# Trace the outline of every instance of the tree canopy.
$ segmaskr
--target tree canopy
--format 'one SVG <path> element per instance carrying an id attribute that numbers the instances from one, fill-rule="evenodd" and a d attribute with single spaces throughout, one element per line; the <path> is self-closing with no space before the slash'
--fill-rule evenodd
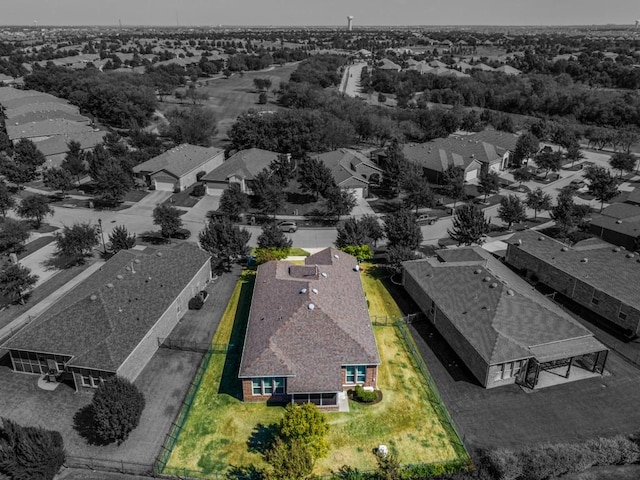
<path id="1" fill-rule="evenodd" d="M 53 215 L 53 209 L 50 207 L 47 196 L 36 194 L 25 197 L 16 209 L 16 212 L 21 218 L 33 219 L 35 228 L 40 228 L 43 219 L 48 215 Z"/>
<path id="2" fill-rule="evenodd" d="M 526 197 L 525 204 L 528 208 L 534 209 L 534 219 L 537 219 L 537 213 L 542 210 L 549 210 L 551 207 L 551 195 L 544 192 L 539 186 L 535 190 L 528 192 Z"/>
<path id="3" fill-rule="evenodd" d="M 498 210 L 498 217 L 503 221 L 507 223 L 507 229 L 510 230 L 513 223 L 518 223 L 524 221 L 526 218 L 526 211 L 525 206 L 518 196 L 511 194 L 502 198 Z"/>
<path id="4" fill-rule="evenodd" d="M 75 258 L 79 263 L 86 257 L 91 255 L 93 248 L 99 244 L 97 227 L 88 222 L 83 223 L 76 223 L 71 226 L 64 226 L 62 231 L 55 233 L 57 251 L 57 255 Z"/>
<path id="5" fill-rule="evenodd" d="M 130 249 L 136 244 L 136 235 L 133 233 L 129 234 L 129 233 L 125 226 L 119 225 L 114 227 L 114 228 L 109 236 L 109 241 L 111 244 L 111 250 L 114 254 L 121 250 Z"/>
<path id="6" fill-rule="evenodd" d="M 177 144 L 181 144 L 185 143 L 209 147 L 218 130 L 217 125 L 217 117 L 215 112 L 212 108 L 206 107 L 192 107 L 188 109 L 172 109 L 165 114 L 169 124 L 161 128 L 161 133 L 169 137 Z"/>
<path id="7" fill-rule="evenodd" d="M 228 188 L 224 190 L 220 199 L 218 210 L 221 213 L 227 216 L 230 220 L 235 221 L 239 220 L 241 214 L 248 211 L 249 207 L 249 198 L 247 194 L 241 191 L 239 183 L 231 183 Z"/>
<path id="8" fill-rule="evenodd" d="M 161 235 L 165 238 L 172 238 L 183 225 L 179 210 L 171 205 L 165 204 L 158 204 L 153 211 L 153 223 L 161 227 Z"/>
<path id="9" fill-rule="evenodd" d="M 317 202 L 319 195 L 325 195 L 328 190 L 335 186 L 335 182 L 330 169 L 317 157 L 303 159 L 299 164 L 298 173 L 298 178 L 302 191 L 313 193 Z"/>
<path id="10" fill-rule="evenodd" d="M 619 194 L 618 187 L 618 180 L 612 176 L 610 172 L 603 167 L 596 165 L 589 165 L 585 171 L 584 178 L 589 181 L 588 188 L 589 192 L 598 200 L 601 202 L 600 209 L 602 211 L 604 202 L 607 202 Z"/>
<path id="11" fill-rule="evenodd" d="M 484 241 L 483 236 L 490 232 L 490 220 L 485 217 L 484 213 L 478 206 L 466 204 L 458 208 L 455 212 L 453 219 L 453 224 L 452 229 L 448 231 L 449 236 L 460 245 L 482 244 Z"/>
<path id="12" fill-rule="evenodd" d="M 215 258 L 219 265 L 225 262 L 229 262 L 233 259 L 248 254 L 248 244 L 251 234 L 247 229 L 234 225 L 227 219 L 210 219 L 205 228 L 199 235 L 199 240 L 201 247 Z"/>
<path id="13" fill-rule="evenodd" d="M 19 264 L 9 264 L 0 271 L 0 293 L 9 299 L 18 300 L 24 305 L 24 294 L 36 284 L 39 277 L 36 275 L 32 275 L 30 269 Z"/>
<path id="14" fill-rule="evenodd" d="M 382 227 L 378 222 L 378 218 L 374 215 L 366 215 L 359 218 L 350 217 L 337 226 L 337 238 L 335 243 L 336 247 L 343 250 L 347 247 L 354 246 L 368 245 L 370 247 L 374 247 L 378 241 L 384 237 L 384 233 Z"/>

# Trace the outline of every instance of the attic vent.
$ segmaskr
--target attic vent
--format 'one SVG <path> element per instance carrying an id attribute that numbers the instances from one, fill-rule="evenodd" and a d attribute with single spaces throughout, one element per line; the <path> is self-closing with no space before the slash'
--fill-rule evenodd
<path id="1" fill-rule="evenodd" d="M 158 252 L 155 254 L 159 257 L 162 257 L 162 252 Z"/>
<path id="2" fill-rule="evenodd" d="M 490 288 L 496 288 L 498 287 L 498 283 L 495 282 L 490 284 Z"/>
<path id="3" fill-rule="evenodd" d="M 306 288 L 302 288 L 300 291 L 301 294 L 303 294 L 307 293 L 307 289 Z"/>
<path id="4" fill-rule="evenodd" d="M 581 261 L 581 263 L 586 263 L 588 262 L 588 258 L 583 258 L 579 261 Z"/>
<path id="5" fill-rule="evenodd" d="M 539 241 L 543 241 L 544 239 L 545 238 L 541 236 L 539 237 L 538 238 Z"/>
<path id="6" fill-rule="evenodd" d="M 312 293 L 317 294 L 319 293 L 318 289 L 314 288 L 312 289 Z"/>
<path id="7" fill-rule="evenodd" d="M 125 269 L 127 271 L 131 271 L 131 267 L 130 266 L 126 266 Z"/>
<path id="8" fill-rule="evenodd" d="M 322 277 L 327 278 L 327 276 L 328 276 L 326 272 L 323 272 L 321 273 Z"/>
<path id="9" fill-rule="evenodd" d="M 613 250 L 613 252 L 617 252 L 616 253 L 620 251 L 620 248 L 616 247 L 614 247 Z"/>
<path id="10" fill-rule="evenodd" d="M 519 244 L 517 245 L 522 245 L 522 239 L 518 239 L 517 243 Z"/>
<path id="11" fill-rule="evenodd" d="M 563 247 L 562 246 L 561 251 L 564 252 L 568 251 L 568 248 L 567 247 Z"/>
<path id="12" fill-rule="evenodd" d="M 114 288 L 114 285 L 112 283 L 108 283 L 106 286 L 109 288 Z"/>
<path id="13" fill-rule="evenodd" d="M 507 290 L 507 295 L 512 296 L 516 295 L 514 294 L 516 293 L 512 290 L 511 289 Z"/>
<path id="14" fill-rule="evenodd" d="M 622 222 L 622 220 L 621 219 L 617 219 L 615 223 L 617 224 L 621 224 Z"/>
<path id="15" fill-rule="evenodd" d="M 312 303 L 311 302 L 308 306 L 309 311 L 310 310 L 314 310 L 315 309 L 315 305 Z"/>
<path id="16" fill-rule="evenodd" d="M 491 277 L 487 276 L 488 277 L 484 277 L 483 280 L 484 282 L 488 282 L 491 281 Z"/>
<path id="17" fill-rule="evenodd" d="M 93 301 L 97 300 L 97 296 L 95 295 L 91 295 L 90 298 L 91 301 Z"/>
<path id="18" fill-rule="evenodd" d="M 478 274 L 482 273 L 482 270 L 480 269 L 476 269 L 475 271 L 474 269 L 474 274 Z"/>
<path id="19" fill-rule="evenodd" d="M 635 255 L 632 253 L 627 253 L 626 256 L 628 258 L 634 258 Z"/>
<path id="20" fill-rule="evenodd" d="M 354 271 L 359 272 L 360 270 L 359 264 L 358 266 L 357 264 L 354 268 Z"/>
<path id="21" fill-rule="evenodd" d="M 337 259 L 339 259 L 339 255 L 338 254 L 334 254 L 334 258 Z"/>
<path id="22" fill-rule="evenodd" d="M 117 275 L 116 277 L 118 280 L 122 280 L 124 279 L 123 275 L 119 275 L 121 274 Z"/>

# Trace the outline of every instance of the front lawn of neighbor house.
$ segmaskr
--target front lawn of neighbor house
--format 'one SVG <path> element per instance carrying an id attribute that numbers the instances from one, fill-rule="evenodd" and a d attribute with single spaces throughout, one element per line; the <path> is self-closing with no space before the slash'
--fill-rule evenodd
<path id="1" fill-rule="evenodd" d="M 418 370 L 398 329 L 393 326 L 375 326 L 374 331 L 382 362 L 378 375 L 378 385 L 383 393 L 383 401 L 368 407 L 350 401 L 350 413 L 327 413 L 330 429 L 327 439 L 331 449 L 328 457 L 317 461 L 315 472 L 319 474 L 335 471 L 345 464 L 361 469 L 374 469 L 376 464 L 372 450 L 383 443 L 397 452 L 401 463 L 409 464 L 455 460 L 467 454 L 458 445 L 458 439 L 445 425 L 429 400 L 431 396 L 426 382 Z M 198 471 L 200 475 L 227 472 L 232 468 L 236 471 L 246 471 L 250 466 L 265 467 L 260 445 L 270 432 L 269 426 L 278 422 L 285 411 L 282 407 L 241 402 L 237 374 L 251 298 L 254 277 L 247 272 L 239 282 L 214 339 L 214 343 L 231 343 L 235 347 L 226 355 L 214 353 L 187 419 L 170 458 L 165 473 L 183 473 L 187 470 Z M 379 278 L 370 275 L 364 270 L 362 277 L 371 315 L 395 317 L 402 316 L 399 308 Z"/>

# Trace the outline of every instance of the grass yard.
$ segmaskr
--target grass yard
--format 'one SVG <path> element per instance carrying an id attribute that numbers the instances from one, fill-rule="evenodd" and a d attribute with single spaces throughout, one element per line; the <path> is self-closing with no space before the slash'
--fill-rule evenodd
<path id="1" fill-rule="evenodd" d="M 362 469 L 374 469 L 375 459 L 372 450 L 380 444 L 385 444 L 396 450 L 402 463 L 437 462 L 457 459 L 459 454 L 454 446 L 455 440 L 443 425 L 429 402 L 428 387 L 415 365 L 397 328 L 375 326 L 374 332 L 382 361 L 378 376 L 378 383 L 384 397 L 380 403 L 368 407 L 350 401 L 350 413 L 327 413 L 330 428 L 328 439 L 331 450 L 327 458 L 319 460 L 316 466 L 316 474 L 327 473 L 345 464 Z M 278 422 L 285 410 L 281 407 L 241 402 L 237 374 L 254 279 L 252 273 L 245 273 L 236 287 L 214 338 L 213 343 L 229 343 L 235 346 L 228 355 L 214 354 L 196 396 L 193 406 L 170 458 L 165 473 L 184 473 L 185 469 L 212 475 L 233 470 L 246 473 L 252 465 L 259 469 L 265 466 L 260 446 L 271 430 L 270 426 Z M 373 267 L 365 264 L 362 277 L 371 315 L 398 317 L 403 314 Z"/>

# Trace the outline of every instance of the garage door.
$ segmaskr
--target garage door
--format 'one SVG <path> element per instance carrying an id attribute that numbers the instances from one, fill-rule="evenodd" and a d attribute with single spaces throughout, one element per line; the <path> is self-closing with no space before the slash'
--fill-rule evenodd
<path id="1" fill-rule="evenodd" d="M 476 169 L 466 172 L 465 176 L 465 180 L 468 181 L 475 179 L 478 175 L 478 171 L 479 170 Z"/>
<path id="2" fill-rule="evenodd" d="M 167 191 L 173 192 L 174 190 L 174 183 L 169 183 L 154 181 L 156 190 Z"/>

